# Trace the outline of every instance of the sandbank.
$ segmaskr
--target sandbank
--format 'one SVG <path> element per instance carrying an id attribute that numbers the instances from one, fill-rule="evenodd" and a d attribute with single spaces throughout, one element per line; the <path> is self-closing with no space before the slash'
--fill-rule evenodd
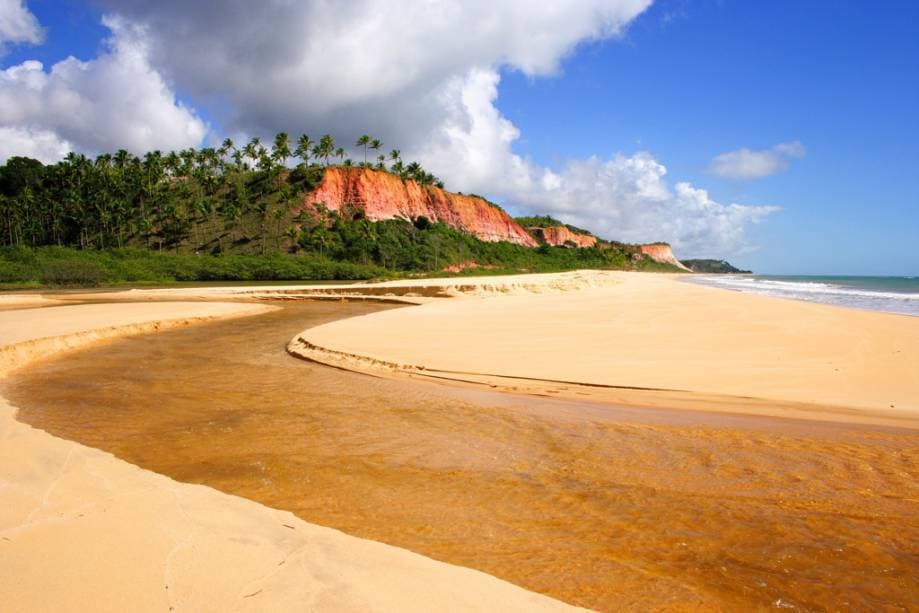
<path id="1" fill-rule="evenodd" d="M 31 307 L 59 305 L 61 301 L 43 296 L 39 294 L 0 294 L 0 310 L 11 309 L 19 309 Z"/>
<path id="2" fill-rule="evenodd" d="M 566 273 L 469 276 L 394 280 L 381 282 L 319 283 L 278 284 L 149 288 L 87 293 L 72 292 L 55 298 L 71 300 L 98 299 L 102 296 L 108 301 L 267 299 L 275 300 L 292 299 L 361 299 L 388 300 L 410 304 L 422 304 L 445 298 L 554 293 L 566 292 L 617 283 L 617 277 L 595 271 L 575 271 Z"/>
<path id="3" fill-rule="evenodd" d="M 184 484 L 124 462 L 104 452 L 57 438 L 14 420 L 15 407 L 0 398 L 0 600 L 5 611 L 316 610 L 557 610 L 571 607 L 473 570 L 444 564 L 401 549 L 310 524 L 290 514 L 202 486 Z M 0 312 L 0 377 L 39 358 L 123 335 L 147 332 L 213 319 L 257 314 L 273 307 L 258 304 L 186 302 L 159 302 L 142 304 L 94 304 Z"/>
<path id="4" fill-rule="evenodd" d="M 919 318 L 766 297 L 685 283 L 673 275 L 585 271 L 543 276 L 542 291 L 535 277 L 506 289 L 463 293 L 463 300 L 432 300 L 422 306 L 387 311 L 327 324 L 303 332 L 291 342 L 288 350 L 303 357 L 356 370 L 492 386 L 509 391 L 602 400 L 644 406 L 684 408 L 915 427 L 919 424 Z"/>

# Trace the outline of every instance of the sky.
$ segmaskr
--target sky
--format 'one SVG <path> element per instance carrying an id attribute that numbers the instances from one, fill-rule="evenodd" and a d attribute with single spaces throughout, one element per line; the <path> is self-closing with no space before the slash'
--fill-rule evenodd
<path id="1" fill-rule="evenodd" d="M 124 148 L 138 154 L 252 138 L 270 139 L 277 131 L 333 136 L 345 146 L 367 132 L 441 177 L 452 190 L 486 195 L 515 214 L 549 214 L 607 238 L 630 242 L 669 241 L 680 258 L 715 257 L 767 274 L 919 274 L 919 2 L 903 1 L 573 0 L 543 3 L 485 0 L 251 2 L 227 0 L 215 11 L 213 2 L 190 0 L 0 0 L 0 160 L 24 154 L 51 164 L 72 150 L 92 154 Z"/>

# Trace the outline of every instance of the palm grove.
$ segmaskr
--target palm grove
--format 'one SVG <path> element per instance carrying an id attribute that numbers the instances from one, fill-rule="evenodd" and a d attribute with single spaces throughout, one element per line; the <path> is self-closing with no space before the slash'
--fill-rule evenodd
<path id="1" fill-rule="evenodd" d="M 393 271 L 429 271 L 460 261 L 473 260 L 503 270 L 555 270 L 585 266 L 627 266 L 618 250 L 534 250 L 507 244 L 485 243 L 447 226 L 424 219 L 369 222 L 358 214 L 342 216 L 320 206 L 313 210 L 302 208 L 304 195 L 321 182 L 324 168 L 334 164 L 381 170 L 424 185 L 443 187 L 443 183 L 416 162 L 404 163 L 398 149 L 383 154 L 381 140 L 363 134 L 354 144 L 363 159 L 355 163 L 329 134 L 315 141 L 305 134 L 293 140 L 282 131 L 268 147 L 256 136 L 240 147 L 228 138 L 219 146 L 168 152 L 153 151 L 139 157 L 124 150 L 91 158 L 73 152 L 51 166 L 26 157 L 12 157 L 0 169 L 0 283 L 142 281 L 241 279 L 367 278 L 393 275 Z"/>

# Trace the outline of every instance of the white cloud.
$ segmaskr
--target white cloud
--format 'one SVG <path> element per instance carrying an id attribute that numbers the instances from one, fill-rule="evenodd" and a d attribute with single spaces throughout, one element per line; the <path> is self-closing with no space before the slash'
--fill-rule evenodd
<path id="1" fill-rule="evenodd" d="M 223 121 L 225 130 L 269 136 L 278 130 L 315 132 L 330 131 L 344 139 L 366 132 L 406 148 L 425 139 L 442 122 L 442 92 L 447 84 L 476 68 L 513 67 L 533 76 L 557 72 L 560 61 L 580 43 L 614 36 L 650 4 L 651 0 L 576 0 L 536 3 L 519 0 L 437 0 L 397 3 L 386 0 L 356 0 L 348 2 L 226 2 L 216 12 L 211 2 L 180 0 L 103 0 L 108 9 L 148 28 L 154 62 L 187 91 L 202 100 L 217 98 L 229 102 Z"/>
<path id="2" fill-rule="evenodd" d="M 454 189 L 497 196 L 516 208 L 550 213 L 611 238 L 631 241 L 668 240 L 697 254 L 704 244 L 706 254 L 724 255 L 745 248 L 744 228 L 768 214 L 772 208 L 718 204 L 703 191 L 686 184 L 667 185 L 664 166 L 648 153 L 573 161 L 554 172 L 512 152 L 520 133 L 496 106 L 501 69 L 519 70 L 530 76 L 552 78 L 558 74 L 562 61 L 580 44 L 617 37 L 652 0 L 570 0 L 566 2 L 534 3 L 521 0 L 432 0 L 410 3 L 364 0 L 343 3 L 271 1 L 257 5 L 241 0 L 224 2 L 218 12 L 210 2 L 183 0 L 100 0 L 113 15 L 107 23 L 114 33 L 110 49 L 89 63 L 68 58 L 47 72 L 30 63 L 0 73 L 0 125 L 47 132 L 78 150 L 183 146 L 201 140 L 205 127 L 192 110 L 177 104 L 168 83 L 174 83 L 220 119 L 224 134 L 270 137 L 277 131 L 305 132 L 314 137 L 329 131 L 347 147 L 358 134 L 369 133 L 442 177 Z"/>
<path id="3" fill-rule="evenodd" d="M 104 24 L 113 31 L 106 50 L 90 62 L 70 57 L 55 64 L 48 72 L 40 62 L 29 60 L 0 72 L 0 128 L 8 134 L 37 135 L 32 147 L 47 157 L 52 151 L 64 151 L 65 147 L 90 152 L 111 151 L 122 147 L 139 154 L 150 149 L 180 148 L 199 144 L 207 131 L 206 125 L 195 113 L 178 102 L 163 78 L 149 63 L 144 31 L 115 17 L 104 19 Z M 6 144 L 3 156 L 28 153 L 29 145 L 16 147 L 14 141 Z"/>
<path id="4" fill-rule="evenodd" d="M 0 0 L 0 55 L 4 52 L 8 44 L 28 43 L 37 44 L 44 40 L 44 32 L 34 15 L 29 11 L 22 0 Z"/>
<path id="5" fill-rule="evenodd" d="M 720 177 L 737 180 L 757 179 L 783 172 L 788 168 L 790 159 L 803 157 L 806 152 L 805 147 L 798 141 L 777 144 L 770 149 L 755 151 L 745 148 L 721 154 L 715 157 L 710 164 L 710 172 Z"/>
<path id="6" fill-rule="evenodd" d="M 54 132 L 47 130 L 0 126 L 0 161 L 4 161 L 13 156 L 25 156 L 40 160 L 44 163 L 52 163 L 58 161 L 74 149 L 69 142 L 63 140 Z"/>
<path id="7" fill-rule="evenodd" d="M 627 242 L 669 241 L 678 255 L 701 257 L 721 257 L 750 250 L 744 229 L 780 209 L 776 207 L 718 203 L 706 191 L 683 182 L 671 188 L 665 179 L 666 167 L 646 151 L 628 156 L 620 154 L 604 160 L 596 156 L 583 160 L 571 160 L 559 171 L 539 166 L 514 154 L 511 149 L 520 132 L 493 106 L 498 94 L 499 75 L 495 71 L 473 70 L 463 79 L 456 79 L 443 91 L 445 118 L 439 132 L 415 152 L 433 170 L 466 190 L 500 197 L 518 209 L 537 214 L 550 214 L 568 223 L 589 229 L 600 236 Z"/>
<path id="8" fill-rule="evenodd" d="M 527 190 L 511 196 L 533 213 L 548 213 L 568 223 L 590 229 L 598 235 L 636 243 L 664 240 L 672 244 L 676 253 L 685 257 L 701 257 L 740 253 L 750 249 L 745 231 L 750 224 L 758 223 L 778 207 L 723 204 L 713 200 L 706 190 L 681 181 L 671 188 L 665 180 L 666 167 L 645 151 L 630 156 L 619 154 L 605 160 L 595 156 L 585 160 L 571 160 L 561 172 L 543 171 L 543 179 Z"/>

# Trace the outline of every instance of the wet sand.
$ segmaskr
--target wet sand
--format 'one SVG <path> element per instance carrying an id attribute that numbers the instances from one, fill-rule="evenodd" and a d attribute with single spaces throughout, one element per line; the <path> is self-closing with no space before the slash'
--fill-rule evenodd
<path id="1" fill-rule="evenodd" d="M 111 454 L 48 434 L 15 420 L 15 407 L 0 396 L 0 607 L 5 611 L 86 611 L 101 612 L 186 610 L 193 611 L 388 610 L 409 611 L 494 609 L 520 611 L 567 610 L 571 607 L 477 571 L 439 562 L 417 554 L 306 522 L 290 513 L 199 485 L 182 483 L 115 458 Z M 17 310 L 0 314 L 0 378 L 50 355 L 60 355 L 120 337 L 143 334 L 274 310 L 270 305 L 210 302 L 131 304 L 97 304 Z"/>
<path id="2" fill-rule="evenodd" d="M 663 608 L 731 610 L 774 607 L 879 609 L 916 607 L 919 596 L 919 436 L 911 430 L 660 409 L 640 409 L 492 393 L 427 383 L 380 379 L 293 360 L 283 346 L 297 332 L 323 322 L 383 309 L 380 305 L 313 302 L 286 306 L 283 312 L 117 341 L 39 365 L 11 379 L 3 393 L 22 409 L 18 418 L 52 433 L 115 453 L 119 457 L 182 481 L 205 484 L 293 512 L 303 519 L 480 570 L 570 602 L 604 610 Z"/>

